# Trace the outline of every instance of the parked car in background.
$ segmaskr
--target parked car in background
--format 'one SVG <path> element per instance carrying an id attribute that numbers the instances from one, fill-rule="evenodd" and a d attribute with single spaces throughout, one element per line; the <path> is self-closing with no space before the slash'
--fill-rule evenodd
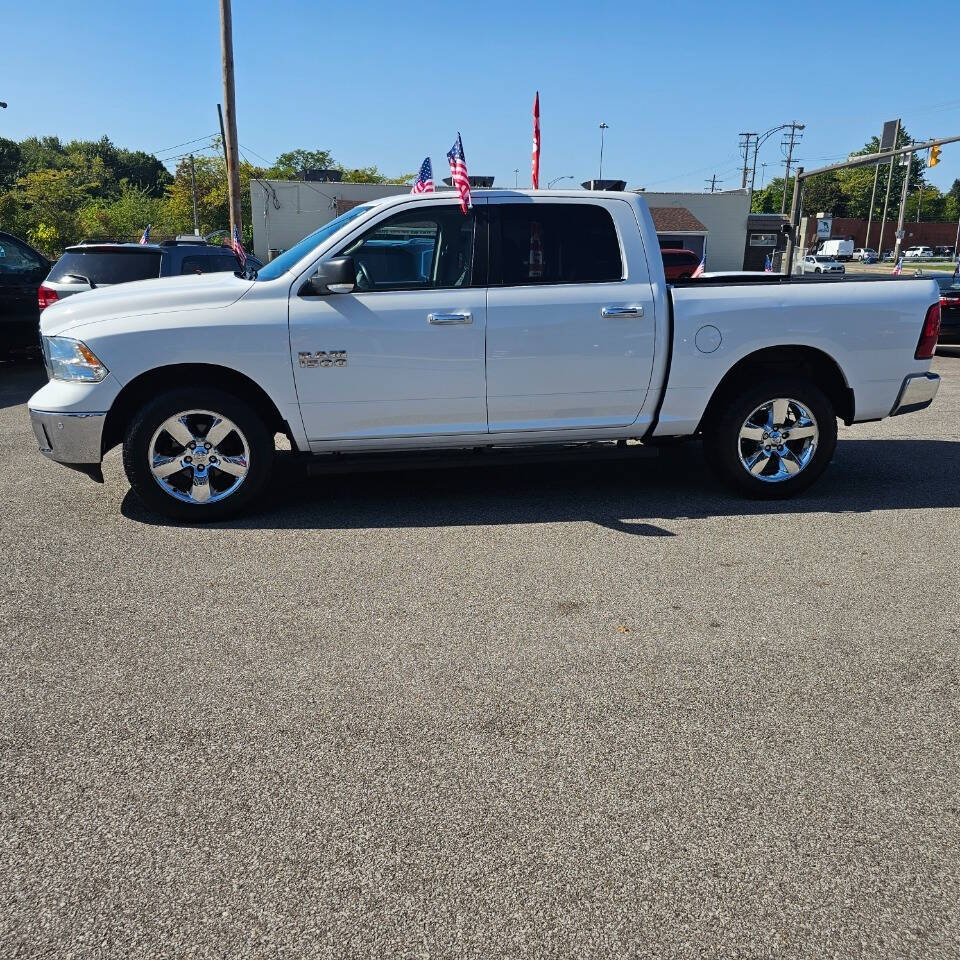
<path id="1" fill-rule="evenodd" d="M 818 250 L 818 254 L 828 256 L 840 261 L 848 261 L 853 257 L 854 249 L 854 244 L 853 240 L 834 239 L 823 241 Z"/>
<path id="2" fill-rule="evenodd" d="M 100 287 L 146 279 L 183 275 L 242 271 L 239 260 L 230 247 L 209 244 L 200 238 L 180 237 L 158 243 L 84 243 L 68 247 L 49 272 L 38 293 L 40 310 L 67 296 Z"/>
<path id="3" fill-rule="evenodd" d="M 954 275 L 948 275 L 935 278 L 940 290 L 941 320 L 940 333 L 938 343 L 948 345 L 960 345 L 960 279 Z"/>
<path id="4" fill-rule="evenodd" d="M 868 263 L 874 263 L 878 261 L 878 256 L 877 252 L 871 248 L 857 248 L 853 251 L 852 259 L 856 261 Z"/>
<path id="5" fill-rule="evenodd" d="M 808 255 L 803 258 L 802 265 L 802 273 L 842 275 L 845 274 L 845 267 L 831 256 L 818 254 L 816 255 Z"/>
<path id="6" fill-rule="evenodd" d="M 8 233 L 0 232 L 0 355 L 5 357 L 21 352 L 40 351 L 40 342 L 38 296 L 37 292 L 50 267 L 50 261 L 24 241 Z"/>
<path id="7" fill-rule="evenodd" d="M 926 260 L 933 259 L 934 255 L 933 248 L 926 246 L 914 246 L 905 250 L 903 254 L 905 259 L 915 259 Z"/>
<path id="8" fill-rule="evenodd" d="M 886 262 L 893 260 L 893 249 L 883 250 L 881 257 L 881 261 Z"/>
<path id="9" fill-rule="evenodd" d="M 955 248 L 952 246 L 935 246 L 934 251 L 935 257 L 946 259 L 953 259 L 955 255 Z"/>
<path id="10" fill-rule="evenodd" d="M 662 249 L 661 253 L 663 261 L 665 277 L 669 281 L 691 278 L 702 258 L 694 252 L 686 249 Z"/>

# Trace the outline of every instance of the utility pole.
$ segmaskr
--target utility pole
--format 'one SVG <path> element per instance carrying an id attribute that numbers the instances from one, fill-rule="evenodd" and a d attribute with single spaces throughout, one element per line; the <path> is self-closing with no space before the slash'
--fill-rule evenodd
<path id="1" fill-rule="evenodd" d="M 599 174 L 598 179 L 602 181 L 602 170 L 604 146 L 604 134 L 607 129 L 609 129 L 609 125 L 602 121 L 599 126 L 601 133 L 600 159 L 599 168 Z"/>
<path id="2" fill-rule="evenodd" d="M 195 179 L 194 155 L 192 153 L 189 158 L 190 162 L 190 175 L 192 199 L 193 216 L 194 226 L 194 236 L 200 236 L 197 207 L 197 201 Z"/>
<path id="3" fill-rule="evenodd" d="M 224 99 L 226 110 L 226 125 L 221 128 L 224 133 L 224 145 L 226 161 L 230 214 L 230 233 L 232 238 L 235 230 L 241 230 L 241 216 L 238 159 L 238 145 L 236 115 L 231 0 L 220 0 L 220 14 L 223 82 L 224 86 Z"/>
<path id="4" fill-rule="evenodd" d="M 791 228 L 787 236 L 787 242 L 782 262 L 783 266 L 782 273 L 788 275 L 792 274 L 792 269 L 795 250 L 800 241 L 804 239 L 798 236 L 801 208 L 801 196 L 803 188 L 803 167 L 799 165 L 796 169 L 794 186 L 789 223 Z M 786 196 L 786 180 L 783 191 Z"/>
<path id="5" fill-rule="evenodd" d="M 750 152 L 751 140 L 756 141 L 758 134 L 751 132 L 742 132 L 738 135 L 742 138 L 739 145 L 742 151 L 744 161 L 742 175 L 741 189 L 745 189 L 747 185 L 747 175 L 750 164 Z"/>
<path id="6" fill-rule="evenodd" d="M 903 184 L 902 188 L 897 230 L 895 240 L 895 246 L 893 256 L 895 264 L 899 257 L 901 248 L 904 230 L 905 206 L 909 187 L 910 171 L 913 153 L 904 155 L 906 160 Z"/>
<path id="7" fill-rule="evenodd" d="M 761 185 L 760 189 L 762 190 L 764 185 L 765 179 L 765 168 L 770 164 L 766 163 L 761 163 Z"/>
<path id="8" fill-rule="evenodd" d="M 710 191 L 712 193 L 716 192 L 716 188 L 718 183 L 722 185 L 723 181 L 717 181 L 716 173 L 710 178 L 705 180 L 705 183 L 709 185 Z"/>
<path id="9" fill-rule="evenodd" d="M 798 140 L 797 133 L 805 129 L 805 125 L 794 121 L 789 126 L 789 141 L 781 145 L 787 146 L 786 167 L 784 179 L 784 188 L 780 214 L 784 215 L 786 208 L 787 183 L 789 182 L 793 151 L 795 144 Z"/>

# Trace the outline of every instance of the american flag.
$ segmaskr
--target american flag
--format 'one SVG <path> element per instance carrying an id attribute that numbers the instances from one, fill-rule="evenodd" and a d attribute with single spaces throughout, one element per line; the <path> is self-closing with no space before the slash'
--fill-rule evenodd
<path id="1" fill-rule="evenodd" d="M 426 157 L 421 166 L 415 183 L 411 191 L 412 194 L 430 193 L 434 192 L 434 187 L 431 161 L 430 157 Z"/>
<path id="2" fill-rule="evenodd" d="M 145 229 L 139 241 L 140 244 L 145 244 L 149 242 L 149 238 L 151 227 L 149 224 Z"/>
<path id="3" fill-rule="evenodd" d="M 960 260 L 959 258 L 953 274 L 953 278 L 960 278 Z"/>
<path id="4" fill-rule="evenodd" d="M 241 266 L 245 266 L 246 262 L 247 256 L 241 241 L 239 229 L 236 225 L 234 227 L 231 247 L 236 256 L 240 260 Z"/>
<path id="5" fill-rule="evenodd" d="M 901 276 L 903 265 L 903 259 L 902 255 L 898 260 L 893 270 L 893 275 Z"/>
<path id="6" fill-rule="evenodd" d="M 765 259 L 764 266 L 764 272 L 772 272 L 772 261 L 770 255 L 768 254 Z"/>
<path id="7" fill-rule="evenodd" d="M 705 270 L 705 252 L 701 258 L 700 262 L 691 275 L 691 277 L 696 278 L 702 276 Z"/>
<path id="8" fill-rule="evenodd" d="M 472 205 L 469 177 L 460 132 L 457 138 L 447 155 L 450 167 L 452 182 L 458 193 L 461 203 L 462 212 L 466 214 Z"/>

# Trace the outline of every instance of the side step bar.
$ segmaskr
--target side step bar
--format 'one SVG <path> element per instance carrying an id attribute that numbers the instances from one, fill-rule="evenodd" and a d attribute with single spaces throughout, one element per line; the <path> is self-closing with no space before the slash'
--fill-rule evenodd
<path id="1" fill-rule="evenodd" d="M 309 476 L 351 473 L 467 468 L 473 466 L 490 466 L 578 461 L 599 461 L 648 459 L 659 456 L 660 448 L 636 443 L 603 441 L 590 443 L 503 447 L 480 447 L 464 450 L 381 453 L 344 453 L 340 452 L 309 456 L 306 467 Z"/>

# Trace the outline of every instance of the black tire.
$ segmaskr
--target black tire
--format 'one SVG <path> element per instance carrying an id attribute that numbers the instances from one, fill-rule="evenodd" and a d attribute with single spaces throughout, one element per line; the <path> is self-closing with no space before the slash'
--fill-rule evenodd
<path id="1" fill-rule="evenodd" d="M 829 464 L 835 451 L 837 438 L 837 420 L 833 404 L 816 383 L 804 376 L 770 374 L 735 385 L 714 404 L 703 425 L 703 445 L 708 464 L 727 485 L 750 498 L 767 500 L 789 498 L 805 490 L 819 478 Z M 811 413 L 818 432 L 814 449 L 807 462 L 796 474 L 780 480 L 761 479 L 748 471 L 741 458 L 742 446 L 749 446 L 749 440 L 741 444 L 740 435 L 748 417 L 761 406 L 777 398 L 785 398 L 801 404 Z M 785 446 L 797 451 L 803 447 L 802 441 L 790 440 Z"/>
<path id="2" fill-rule="evenodd" d="M 123 465 L 132 489 L 151 512 L 173 519 L 206 522 L 221 520 L 242 512 L 257 498 L 269 480 L 274 460 L 274 440 L 261 415 L 245 400 L 220 388 L 210 387 L 172 389 L 153 399 L 136 412 L 125 433 L 123 444 Z M 150 467 L 150 446 L 155 434 L 164 422 L 182 412 L 197 410 L 210 411 L 233 422 L 245 439 L 249 453 L 247 471 L 241 483 L 222 499 L 199 503 L 177 499 L 154 477 Z M 229 486 L 230 478 L 222 474 L 217 480 L 224 486 Z M 207 472 L 212 487 L 213 481 L 209 466 Z"/>

